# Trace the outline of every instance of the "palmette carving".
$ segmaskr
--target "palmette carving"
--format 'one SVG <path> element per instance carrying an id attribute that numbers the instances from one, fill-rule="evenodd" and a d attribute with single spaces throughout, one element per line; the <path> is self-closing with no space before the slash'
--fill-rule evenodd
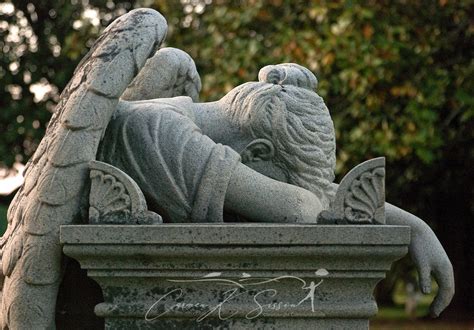
<path id="1" fill-rule="evenodd" d="M 126 173 L 115 167 L 105 163 L 93 160 L 90 164 L 91 191 L 89 197 L 89 222 L 92 224 L 155 224 L 163 222 L 161 216 L 148 210 L 144 196 L 138 186 Z"/>
<path id="2" fill-rule="evenodd" d="M 92 187 L 90 195 L 89 222 L 91 223 L 110 222 L 106 219 L 113 217 L 118 217 L 126 219 L 130 218 L 130 199 L 126 193 L 124 186 L 112 176 L 98 171 L 91 171 L 91 175 Z"/>
<path id="3" fill-rule="evenodd" d="M 371 171 L 363 173 L 360 178 L 353 181 L 349 189 L 346 197 L 344 201 L 344 216 L 349 222 L 360 223 L 366 223 L 379 222 L 383 221 L 383 210 L 385 201 L 384 198 L 384 184 L 385 172 L 383 168 L 377 168 Z"/>
<path id="4" fill-rule="evenodd" d="M 343 224 L 347 223 L 354 224 L 385 224 L 385 158 L 381 157 L 366 161 L 353 168 L 341 181 L 333 201 L 329 210 L 322 211 L 318 219 L 318 223 L 338 223 Z"/>

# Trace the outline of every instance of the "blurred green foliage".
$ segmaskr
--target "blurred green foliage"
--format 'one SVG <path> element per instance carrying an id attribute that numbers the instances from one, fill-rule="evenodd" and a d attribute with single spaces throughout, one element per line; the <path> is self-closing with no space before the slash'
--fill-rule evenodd
<path id="1" fill-rule="evenodd" d="M 326 101 L 335 122 L 338 152 L 337 171 L 339 177 L 361 161 L 382 155 L 387 157 L 387 173 L 388 199 L 429 219 L 449 253 L 461 276 L 474 278 L 473 267 L 466 266 L 463 260 L 473 254 L 472 248 L 458 247 L 471 241 L 474 234 L 471 223 L 474 213 L 473 173 L 474 155 L 473 145 L 474 137 L 474 26 L 472 0 L 408 1 L 371 0 L 367 1 L 215 0 L 185 0 L 97 1 L 91 0 L 17 1 L 13 4 L 0 3 L 0 133 L 0 162 L 9 167 L 15 160 L 25 162 L 32 154 L 39 142 L 62 89 L 72 75 L 74 68 L 103 28 L 117 16 L 134 7 L 152 7 L 163 13 L 170 26 L 166 45 L 184 49 L 194 58 L 203 81 L 202 101 L 215 100 L 240 83 L 256 79 L 258 70 L 265 65 L 283 62 L 296 62 L 313 70 L 320 81 L 318 92 Z M 472 300 L 462 302 L 466 308 L 474 308 Z M 472 285 L 468 291 L 474 296 Z"/>
<path id="2" fill-rule="evenodd" d="M 259 69 L 266 64 L 284 62 L 297 62 L 315 71 L 320 80 L 319 92 L 326 100 L 333 115 L 337 131 L 338 153 L 338 173 L 345 172 L 360 160 L 384 154 L 390 163 L 403 159 L 407 166 L 396 174 L 407 180 L 416 180 L 421 166 L 435 162 L 442 156 L 442 147 L 462 135 L 472 135 L 474 111 L 473 81 L 474 65 L 472 46 L 474 27 L 470 18 L 469 1 L 398 1 L 368 1 L 363 4 L 355 1 L 313 1 L 307 2 L 276 0 L 222 1 L 136 1 L 132 4 L 121 1 L 93 1 L 61 0 L 53 2 L 16 1 L 14 13 L 1 15 L 0 36 L 2 90 L 0 99 L 2 140 L 0 144 L 1 161 L 10 166 L 16 158 L 25 162 L 36 148 L 60 91 L 71 77 L 73 69 L 99 32 L 113 19 L 133 6 L 148 6 L 160 10 L 169 21 L 170 29 L 167 44 L 188 51 L 195 60 L 203 79 L 202 100 L 215 100 L 237 84 L 255 79 Z M 43 86 L 53 85 L 40 100 L 31 91 L 34 84 Z"/>

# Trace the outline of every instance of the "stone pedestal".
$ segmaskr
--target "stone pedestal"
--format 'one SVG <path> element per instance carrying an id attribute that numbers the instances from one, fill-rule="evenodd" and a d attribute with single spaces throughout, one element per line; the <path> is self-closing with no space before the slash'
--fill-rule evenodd
<path id="1" fill-rule="evenodd" d="M 369 319 L 377 313 L 377 306 L 373 296 L 374 286 L 384 277 L 392 262 L 406 254 L 410 236 L 409 227 L 380 225 L 318 225 L 254 224 L 171 224 L 149 225 L 69 225 L 61 227 L 61 239 L 65 254 L 78 260 L 83 268 L 102 288 L 105 301 L 95 307 L 96 314 L 104 318 L 106 329 L 313 329 L 368 329 Z"/>

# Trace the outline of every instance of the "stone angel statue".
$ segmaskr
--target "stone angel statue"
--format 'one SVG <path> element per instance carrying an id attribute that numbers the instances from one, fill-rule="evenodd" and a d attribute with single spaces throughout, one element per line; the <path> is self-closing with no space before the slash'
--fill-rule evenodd
<path id="1" fill-rule="evenodd" d="M 318 82 L 314 74 L 302 66 L 290 63 L 267 66 L 260 70 L 258 81 L 246 83 L 235 88 L 218 101 L 199 103 L 200 79 L 192 60 L 185 52 L 171 48 L 158 49 L 166 34 L 166 20 L 154 10 L 138 8 L 112 22 L 78 66 L 73 77 L 65 89 L 43 140 L 27 166 L 25 182 L 9 208 L 7 233 L 1 239 L 3 273 L 5 277 L 1 309 L 3 329 L 54 329 L 55 304 L 59 285 L 64 272 L 64 259 L 59 242 L 59 227 L 64 224 L 81 223 L 87 210 L 89 161 L 97 160 L 110 164 L 126 173 L 136 182 L 143 193 L 150 210 L 159 214 L 154 222 L 220 222 L 238 219 L 252 222 L 317 222 L 323 211 L 331 208 L 338 186 L 334 183 L 335 153 L 335 137 L 332 119 L 322 98 L 315 92 Z M 412 227 L 411 255 L 418 268 L 423 292 L 429 292 L 432 273 L 440 288 L 431 310 L 436 316 L 449 304 L 454 292 L 452 267 L 446 254 L 433 232 L 421 219 L 390 204 L 385 204 L 386 223 Z"/>

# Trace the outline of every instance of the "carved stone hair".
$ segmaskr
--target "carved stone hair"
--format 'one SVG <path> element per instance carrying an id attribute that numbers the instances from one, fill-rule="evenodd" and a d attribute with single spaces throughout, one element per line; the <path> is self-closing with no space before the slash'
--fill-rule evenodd
<path id="1" fill-rule="evenodd" d="M 295 64 L 285 65 L 267 66 L 261 70 L 259 76 L 260 82 L 251 82 L 238 86 L 225 97 L 229 105 L 227 110 L 234 122 L 238 123 L 242 130 L 250 134 L 254 138 L 266 138 L 274 143 L 275 151 L 274 163 L 286 173 L 289 183 L 302 187 L 311 191 L 319 197 L 323 207 L 327 208 L 335 192 L 335 188 L 333 184 L 335 164 L 335 135 L 333 123 L 328 110 L 322 98 L 314 92 L 317 82 L 316 77 L 307 69 Z"/>
<path id="2" fill-rule="evenodd" d="M 274 65 L 269 65 L 262 68 L 259 72 L 258 77 L 260 82 L 264 82 L 283 85 L 292 85 L 310 90 L 311 91 L 315 91 L 318 83 L 317 79 L 311 71 L 304 67 L 294 63 L 286 63 L 282 64 Z"/>

